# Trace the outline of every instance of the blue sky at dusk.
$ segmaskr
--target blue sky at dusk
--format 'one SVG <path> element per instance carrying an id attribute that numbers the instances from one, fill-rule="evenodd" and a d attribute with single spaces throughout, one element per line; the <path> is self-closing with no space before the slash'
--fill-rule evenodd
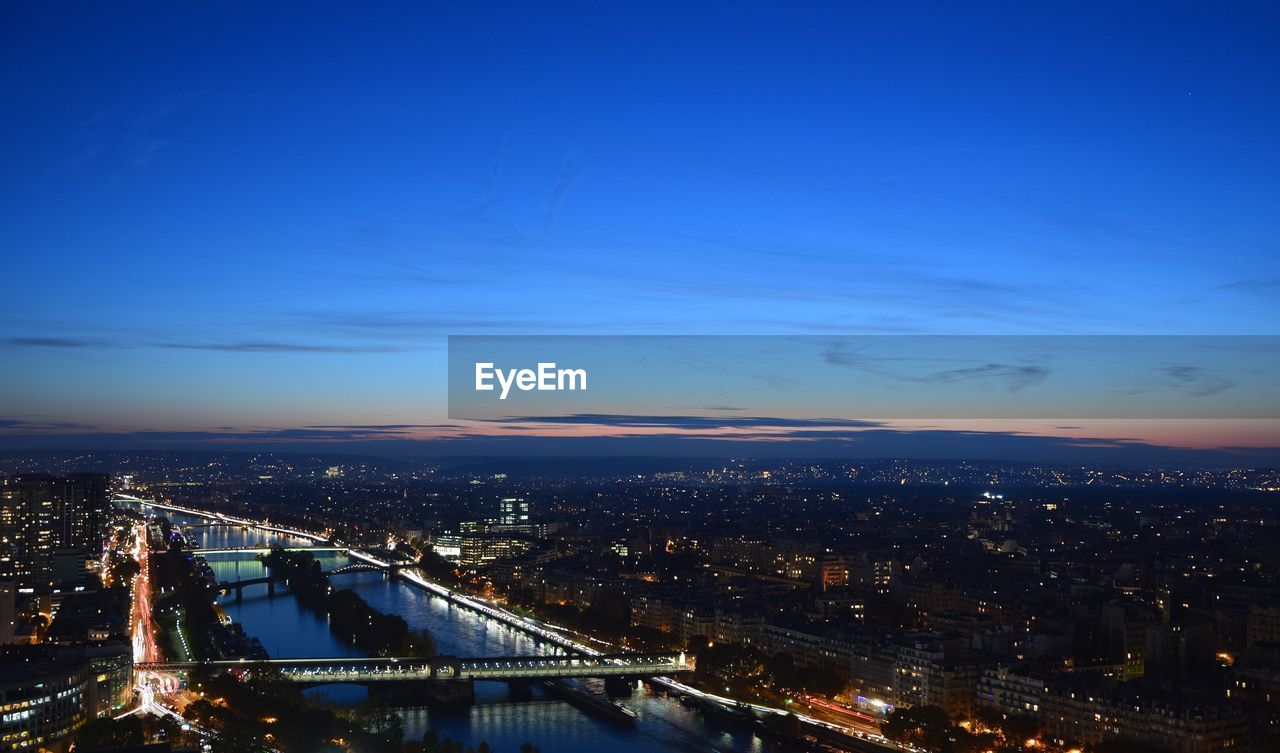
<path id="1" fill-rule="evenodd" d="M 221 434 L 226 441 L 370 442 L 467 435 L 445 418 L 445 336 L 455 334 L 1276 334 L 1280 294 L 1280 11 L 1275 4 L 906 4 L 309 4 L 215 5 L 7 3 L 0 11 L 0 150 L 0 246 L 8 285 L 0 303 L 0 432 L 4 446 L 192 446 Z M 1073 435 L 1200 447 L 1280 447 L 1274 422 L 1190 430 L 1094 425 Z M 1050 425 L 961 427 L 999 433 L 1056 434 Z"/>

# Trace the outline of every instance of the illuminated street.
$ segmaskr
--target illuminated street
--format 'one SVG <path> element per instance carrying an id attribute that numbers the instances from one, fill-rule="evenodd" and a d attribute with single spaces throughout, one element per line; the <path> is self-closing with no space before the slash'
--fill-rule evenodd
<path id="1" fill-rule="evenodd" d="M 158 661 L 162 658 L 162 654 L 156 642 L 151 620 L 152 599 L 146 524 L 140 522 L 134 529 L 134 545 L 132 554 L 140 569 L 132 584 L 132 608 L 131 612 L 132 638 L 135 663 Z"/>

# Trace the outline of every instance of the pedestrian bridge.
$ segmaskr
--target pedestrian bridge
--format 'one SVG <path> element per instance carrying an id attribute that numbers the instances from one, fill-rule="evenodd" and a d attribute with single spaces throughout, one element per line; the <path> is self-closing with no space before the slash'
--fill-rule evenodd
<path id="1" fill-rule="evenodd" d="M 438 657 L 430 659 L 397 657 L 272 659 L 258 662 L 247 660 L 219 660 L 204 662 L 163 662 L 134 664 L 135 670 L 145 672 L 184 673 L 201 666 L 215 670 L 232 671 L 236 670 L 251 671 L 255 666 L 267 665 L 279 670 L 286 679 L 302 683 L 359 683 L 434 680 L 490 680 L 501 681 L 551 679 L 577 677 L 643 677 L 662 676 L 695 671 L 694 657 L 681 653 L 655 654 L 618 654 L 587 656 L 536 656 L 477 658 Z"/>

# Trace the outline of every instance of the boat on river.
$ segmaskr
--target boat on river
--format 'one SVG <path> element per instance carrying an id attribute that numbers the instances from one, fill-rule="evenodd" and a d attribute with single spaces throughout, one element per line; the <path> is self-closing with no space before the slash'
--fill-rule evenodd
<path id="1" fill-rule="evenodd" d="M 725 723 L 740 725 L 752 725 L 756 720 L 755 715 L 749 707 L 743 704 L 738 704 L 732 706 L 708 699 L 701 699 L 700 709 L 707 718 Z"/>
<path id="2" fill-rule="evenodd" d="M 561 679 L 547 682 L 547 686 L 555 693 L 573 705 L 585 711 L 597 714 L 618 724 L 631 725 L 635 724 L 637 716 L 633 710 L 612 701 L 604 697 L 591 692 L 575 682 Z"/>

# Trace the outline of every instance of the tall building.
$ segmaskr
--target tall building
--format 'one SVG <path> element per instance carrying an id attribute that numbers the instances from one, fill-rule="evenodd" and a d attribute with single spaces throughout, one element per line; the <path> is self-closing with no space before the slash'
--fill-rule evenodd
<path id="1" fill-rule="evenodd" d="M 22 477 L 0 481 L 0 580 L 11 580 L 22 592 L 49 591 L 53 584 L 52 567 L 55 544 L 53 478 L 49 477 Z"/>
<path id="2" fill-rule="evenodd" d="M 17 619 L 16 598 L 16 584 L 12 581 L 0 581 L 0 645 L 7 644 L 13 642 Z"/>
<path id="3" fill-rule="evenodd" d="M 107 476 L 100 474 L 77 474 L 63 478 L 33 473 L 0 481 L 0 580 L 12 580 L 21 592 L 47 592 L 56 587 L 55 562 L 60 552 L 64 559 L 87 561 L 83 554 L 96 555 L 100 548 L 105 530 L 109 501 Z"/>
<path id="4" fill-rule="evenodd" d="M 105 474 L 82 473 L 70 475 L 60 480 L 55 513 L 57 522 L 58 548 L 88 550 L 96 554 L 100 548 L 105 531 L 109 503 L 108 478 Z"/>
<path id="5" fill-rule="evenodd" d="M 522 498 L 507 498 L 499 501 L 499 525 L 508 526 L 523 526 L 529 524 L 529 502 Z"/>

